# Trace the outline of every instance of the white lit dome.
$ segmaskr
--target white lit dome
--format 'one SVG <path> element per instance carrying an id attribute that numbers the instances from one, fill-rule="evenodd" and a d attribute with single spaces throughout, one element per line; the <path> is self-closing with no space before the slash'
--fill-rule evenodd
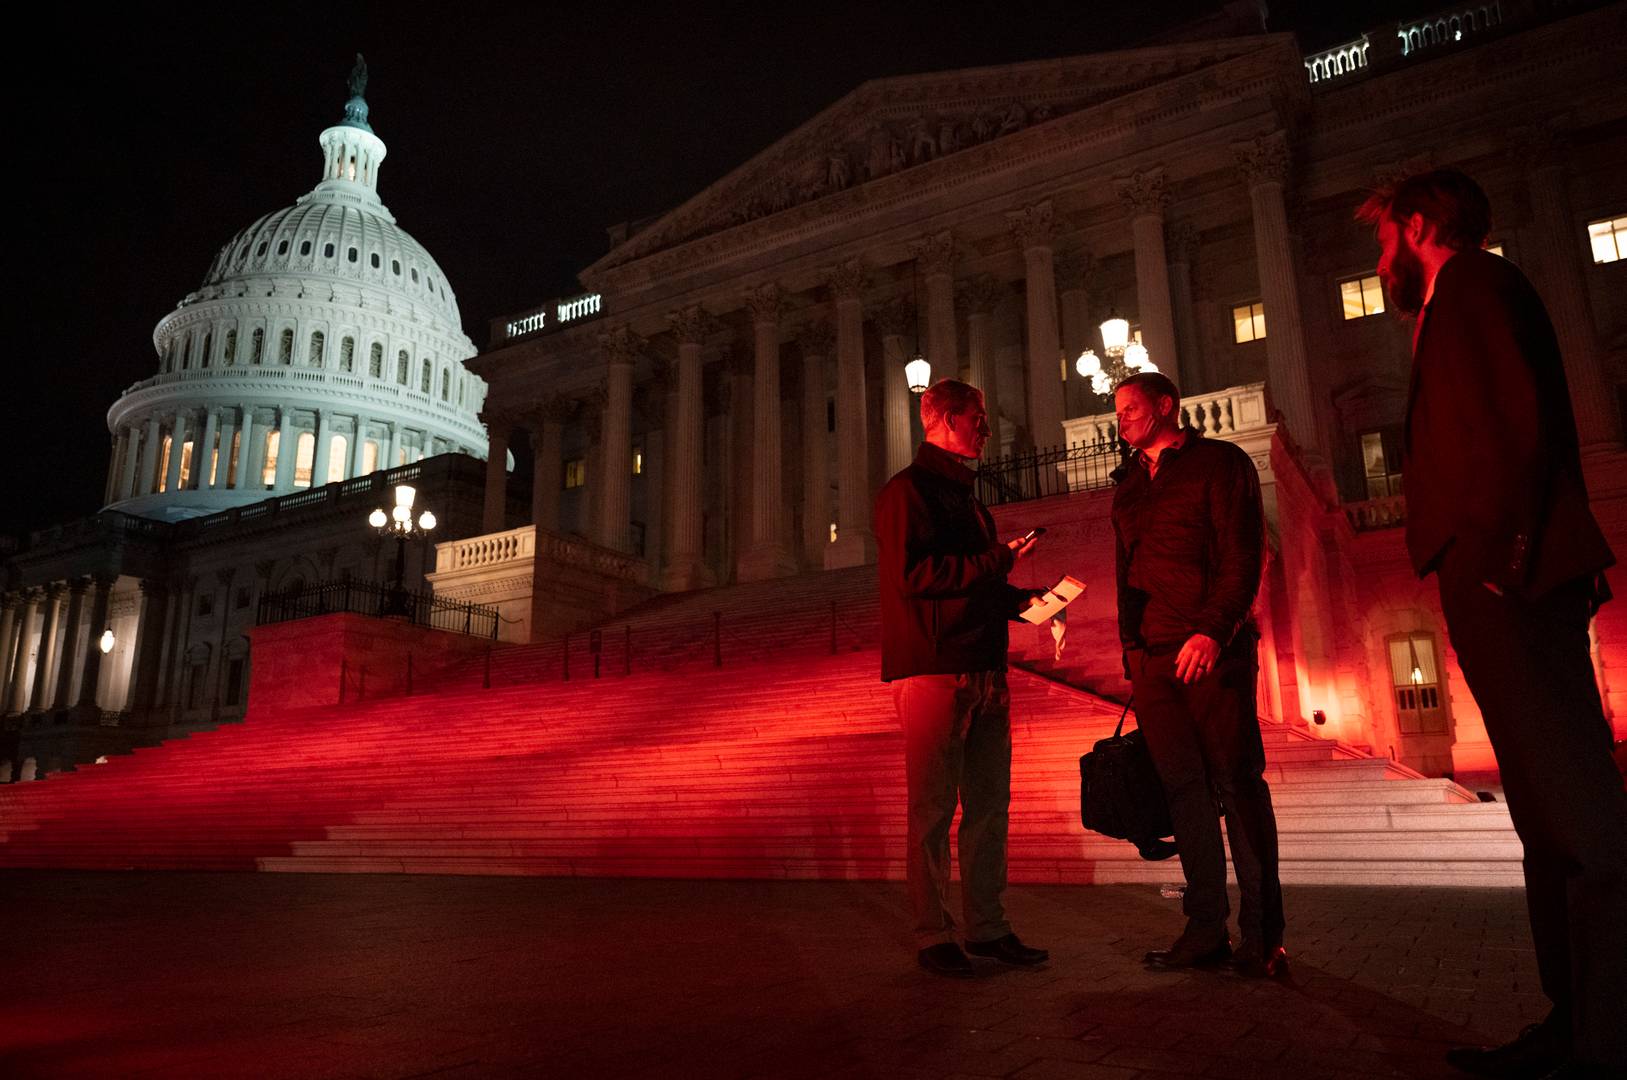
<path id="1" fill-rule="evenodd" d="M 484 458 L 488 442 L 478 416 L 487 388 L 462 365 L 476 350 L 463 332 L 455 295 L 433 257 L 398 224 L 377 195 L 378 172 L 387 148 L 367 123 L 366 70 L 359 56 L 343 121 L 319 136 L 324 156 L 321 182 L 293 205 L 265 216 L 234 236 L 217 254 L 201 286 L 154 327 L 159 373 L 130 387 L 108 413 L 114 443 L 107 490 L 107 504 L 127 512 L 170 519 L 209 513 L 454 450 Z"/>

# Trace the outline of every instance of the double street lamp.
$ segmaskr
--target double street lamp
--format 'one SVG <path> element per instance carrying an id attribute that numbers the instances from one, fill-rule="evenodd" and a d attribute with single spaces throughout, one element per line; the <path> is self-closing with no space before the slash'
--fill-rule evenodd
<path id="1" fill-rule="evenodd" d="M 414 487 L 405 484 L 394 487 L 395 505 L 388 513 L 382 508 L 375 508 L 367 520 L 381 538 L 397 540 L 393 585 L 385 614 L 410 614 L 408 599 L 404 584 L 404 560 L 406 544 L 409 540 L 426 538 L 436 527 L 435 515 L 427 509 L 422 510 L 415 519 L 413 513 L 416 491 Z"/>
<path id="2" fill-rule="evenodd" d="M 1154 372 L 1158 370 L 1143 345 L 1129 340 L 1129 323 L 1113 313 L 1100 327 L 1106 356 L 1105 361 L 1097 356 L 1093 350 L 1087 348 L 1077 359 L 1076 368 L 1080 376 L 1090 379 L 1093 392 L 1106 397 L 1125 379 L 1139 372 Z"/>

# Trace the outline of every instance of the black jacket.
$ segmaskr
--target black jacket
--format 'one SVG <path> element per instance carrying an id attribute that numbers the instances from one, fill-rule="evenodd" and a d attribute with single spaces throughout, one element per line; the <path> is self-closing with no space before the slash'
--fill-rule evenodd
<path id="1" fill-rule="evenodd" d="M 1420 577 L 1435 569 L 1449 545 L 1479 579 L 1536 599 L 1561 584 L 1595 574 L 1615 561 L 1590 508 L 1581 468 L 1576 428 L 1556 336 L 1540 299 L 1518 267 L 1497 255 L 1477 250 L 1457 253 L 1442 266 L 1418 331 L 1409 396 L 1403 469 L 1407 505 L 1406 538 L 1412 565 Z"/>
<path id="2" fill-rule="evenodd" d="M 1035 592 L 1007 585 L 1006 578 L 1014 563 L 1014 554 L 996 536 L 992 516 L 973 496 L 974 474 L 957 457 L 927 442 L 918 449 L 914 463 L 896 474 L 881 490 L 875 508 L 875 530 L 878 542 L 882 635 L 882 680 L 887 681 L 925 674 L 956 674 L 1007 668 L 1008 619 L 1015 618 Z"/>
<path id="3" fill-rule="evenodd" d="M 1252 629 L 1250 610 L 1260 583 L 1263 564 L 1264 524 L 1258 473 L 1248 454 L 1233 443 L 1205 438 L 1188 429 L 1183 446 L 1163 450 L 1156 478 L 1151 477 L 1139 451 L 1120 471 L 1111 514 L 1115 537 L 1120 639 L 1126 649 L 1175 650 L 1196 632 L 1216 639 L 1224 648 L 1245 627 Z"/>

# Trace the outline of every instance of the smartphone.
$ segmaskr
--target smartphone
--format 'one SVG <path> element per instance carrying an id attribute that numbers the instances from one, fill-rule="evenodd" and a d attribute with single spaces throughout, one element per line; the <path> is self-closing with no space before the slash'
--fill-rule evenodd
<path id="1" fill-rule="evenodd" d="M 1045 534 L 1047 530 L 1045 527 L 1036 527 L 1022 537 L 1021 542 L 1025 544 L 1032 541 Z"/>

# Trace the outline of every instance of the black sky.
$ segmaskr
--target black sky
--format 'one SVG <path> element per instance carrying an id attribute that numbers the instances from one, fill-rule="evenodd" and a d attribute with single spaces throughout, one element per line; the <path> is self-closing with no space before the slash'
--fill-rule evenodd
<path id="1" fill-rule="evenodd" d="M 868 78 L 1096 52 L 1127 45 L 1220 5 L 1189 0 L 1137 0 L 1133 3 L 862 4 L 828 1 L 790 5 L 483 5 L 340 4 L 91 9 L 62 4 L 13 44 L 7 68 L 12 174 L 22 181 L 9 257 L 11 342 L 0 417 L 11 450 L 0 508 L 0 536 L 93 513 L 99 505 L 108 457 L 105 412 L 126 386 L 157 371 L 150 337 L 154 324 L 200 282 L 216 251 L 239 229 L 311 189 L 321 164 L 316 135 L 341 116 L 352 53 L 368 55 L 373 126 L 389 147 L 379 192 L 400 223 L 434 254 L 457 292 L 467 332 L 483 348 L 487 319 L 575 289 L 574 274 L 605 251 L 607 225 L 660 212 L 687 198 Z M 1273 4 L 1271 29 L 1296 31 L 1308 48 L 1340 41 L 1390 15 L 1426 10 L 1428 3 Z"/>

